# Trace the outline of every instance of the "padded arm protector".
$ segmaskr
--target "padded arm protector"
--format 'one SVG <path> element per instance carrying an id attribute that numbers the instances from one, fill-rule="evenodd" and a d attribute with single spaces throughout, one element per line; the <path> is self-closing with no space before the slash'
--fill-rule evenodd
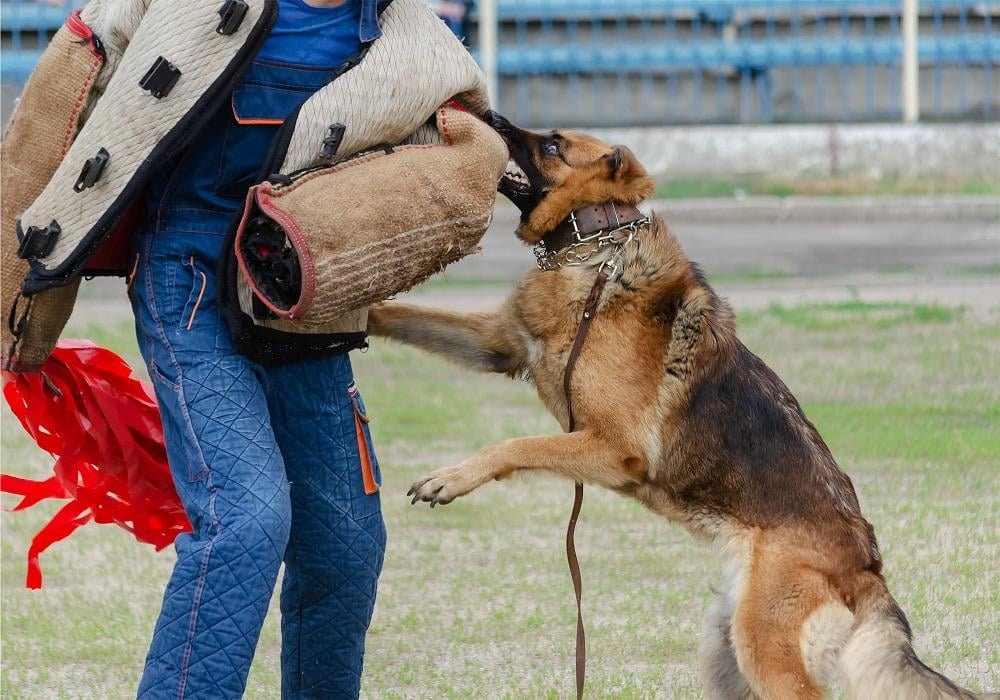
<path id="1" fill-rule="evenodd" d="M 0 188 L 3 192 L 0 214 L 0 260 L 2 267 L 0 286 L 0 342 L 2 346 L 2 370 L 35 371 L 47 358 L 70 314 L 79 284 L 78 280 L 62 288 L 54 288 L 30 298 L 20 297 L 21 285 L 29 269 L 28 263 L 18 256 L 19 243 L 15 226 L 16 219 L 40 194 L 59 165 L 82 124 L 87 108 L 94 100 L 98 83 L 110 77 L 106 56 L 120 57 L 133 27 L 121 24 L 124 17 L 141 16 L 136 7 L 147 3 L 94 1 L 83 11 L 107 29 L 112 41 L 104 42 L 75 12 L 55 35 L 26 84 L 0 145 Z"/>

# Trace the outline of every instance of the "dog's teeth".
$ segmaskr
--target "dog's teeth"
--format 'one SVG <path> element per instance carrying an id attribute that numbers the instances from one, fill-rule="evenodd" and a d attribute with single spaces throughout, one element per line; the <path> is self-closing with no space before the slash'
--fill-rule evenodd
<path id="1" fill-rule="evenodd" d="M 515 180 L 523 182 L 527 182 L 527 176 L 517 164 L 517 163 L 511 160 L 506 166 L 505 175 Z"/>

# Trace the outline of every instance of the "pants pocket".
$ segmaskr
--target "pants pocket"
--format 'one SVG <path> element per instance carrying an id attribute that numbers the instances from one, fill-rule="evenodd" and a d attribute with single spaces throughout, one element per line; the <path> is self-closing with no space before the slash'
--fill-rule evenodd
<path id="1" fill-rule="evenodd" d="M 179 323 L 179 329 L 186 331 L 192 330 L 199 310 L 202 304 L 206 299 L 206 293 L 208 289 L 209 279 L 207 273 L 196 264 L 194 255 L 183 257 L 181 263 L 185 273 L 183 279 L 189 281 L 189 291 Z"/>
<path id="2" fill-rule="evenodd" d="M 353 381 L 348 388 L 348 395 L 351 401 L 353 413 L 354 430 L 358 448 L 360 475 L 360 491 L 353 496 L 355 514 L 359 516 L 367 515 L 378 511 L 380 503 L 378 495 L 381 479 L 378 462 L 374 451 L 369 426 L 369 419 L 362 398 L 356 385 Z"/>
<path id="3" fill-rule="evenodd" d="M 164 429 L 165 440 L 175 442 L 183 451 L 184 472 L 180 474 L 175 473 L 182 467 L 173 460 L 176 453 L 171 454 L 168 449 L 168 460 L 175 479 L 180 476 L 190 482 L 199 481 L 208 474 L 209 468 L 204 458 L 191 420 L 180 377 L 173 380 L 165 375 L 154 359 L 147 364 L 154 387 Z"/>

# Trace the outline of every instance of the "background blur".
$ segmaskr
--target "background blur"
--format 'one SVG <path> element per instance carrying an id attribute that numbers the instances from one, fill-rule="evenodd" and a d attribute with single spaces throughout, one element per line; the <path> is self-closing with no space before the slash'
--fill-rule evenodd
<path id="1" fill-rule="evenodd" d="M 920 117 L 937 121 L 995 120 L 1000 106 L 1000 3 L 994 1 L 946 0 L 887 2 L 883 0 L 493 0 L 460 3 L 453 0 L 429 3 L 472 48 L 494 81 L 499 109 L 524 125 L 634 126 L 663 124 L 837 122 L 912 120 L 902 96 L 904 82 L 915 78 Z M 23 82 L 49 35 L 62 23 L 68 10 L 84 3 L 72 0 L 3 0 L 3 83 Z"/>
<path id="2" fill-rule="evenodd" d="M 485 69 L 497 109 L 525 127 L 648 128 L 616 139 L 642 144 L 647 166 L 658 175 L 670 178 L 758 173 L 788 176 L 861 174 L 874 179 L 917 177 L 981 180 L 994 171 L 1000 152 L 996 121 L 1000 112 L 1000 0 L 427 0 L 429 4 L 466 43 Z M 3 0 L 0 73 L 5 121 L 17 92 L 51 35 L 80 0 Z M 664 131 L 663 126 L 756 125 L 757 129 L 723 132 L 707 130 L 688 140 L 688 130 Z M 875 125 L 922 124 L 918 129 L 879 129 Z"/>
<path id="3" fill-rule="evenodd" d="M 878 534 L 890 588 L 909 617 L 921 658 L 968 688 L 1000 689 L 1000 280 L 1000 2 L 843 0 L 442 0 L 430 4 L 474 52 L 489 76 L 497 108 L 518 124 L 539 129 L 583 127 L 609 142 L 629 145 L 658 181 L 656 196 L 644 206 L 664 216 L 686 250 L 735 308 L 741 340 L 784 378 L 858 490 L 863 510 Z M 377 343 L 352 358 L 366 401 L 383 474 L 382 503 L 391 538 L 368 646 L 365 698 L 570 698 L 575 608 L 562 548 L 573 485 L 540 477 L 497 483 L 435 511 L 413 506 L 403 495 L 414 478 L 501 439 L 559 430 L 527 384 L 467 373 L 407 348 Z M 173 554 L 138 545 L 121 528 L 90 525 L 42 555 L 45 589 L 24 590 L 25 551 L 59 503 L 2 515 L 0 695 L 9 698 L 132 698 Z M 588 638 L 588 698 L 699 698 L 696 651 L 701 623 L 719 567 L 716 555 L 681 530 L 612 493 L 589 488 L 578 532 Z M 461 309 L 493 308 L 534 260 L 513 235 L 518 213 L 501 197 L 480 254 L 470 256 L 405 296 L 422 303 Z M 0 6 L 0 96 L 4 125 L 37 56 L 69 10 L 69 4 L 2 0 Z M 89 338 L 122 354 L 142 373 L 122 280 L 100 279 L 84 284 L 66 336 Z M 2 471 L 37 479 L 52 475 L 52 458 L 38 450 L 2 405 Z M 262 634 L 246 697 L 278 698 L 279 620 L 275 604 Z"/>

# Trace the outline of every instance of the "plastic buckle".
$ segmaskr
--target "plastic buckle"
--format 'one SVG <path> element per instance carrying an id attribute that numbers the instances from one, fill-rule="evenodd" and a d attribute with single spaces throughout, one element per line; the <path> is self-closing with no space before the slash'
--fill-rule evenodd
<path id="1" fill-rule="evenodd" d="M 46 257 L 50 254 L 61 232 L 61 226 L 53 219 L 47 227 L 30 226 L 23 236 L 17 251 L 17 257 L 26 260 Z"/>
<path id="2" fill-rule="evenodd" d="M 328 161 L 333 159 L 342 141 L 346 128 L 345 124 L 337 122 L 328 126 L 327 132 L 322 142 L 321 158 Z"/>
<path id="3" fill-rule="evenodd" d="M 76 182 L 73 187 L 74 192 L 80 193 L 85 189 L 92 187 L 101 176 L 110 158 L 110 153 L 103 147 L 98 150 L 97 154 L 86 161 Z"/>
<path id="4" fill-rule="evenodd" d="M 142 89 L 150 92 L 153 97 L 160 99 L 168 95 L 181 75 L 181 71 L 173 64 L 162 56 L 159 56 L 138 84 Z"/>
<path id="5" fill-rule="evenodd" d="M 216 28 L 216 33 L 222 35 L 226 36 L 234 34 L 241 24 L 249 9 L 248 3 L 244 0 L 226 0 L 218 11 L 221 19 L 219 24 Z"/>
<path id="6" fill-rule="evenodd" d="M 293 178 L 286 174 L 278 173 L 273 173 L 266 178 L 266 181 L 273 185 L 280 186 L 288 186 L 295 182 Z"/>

